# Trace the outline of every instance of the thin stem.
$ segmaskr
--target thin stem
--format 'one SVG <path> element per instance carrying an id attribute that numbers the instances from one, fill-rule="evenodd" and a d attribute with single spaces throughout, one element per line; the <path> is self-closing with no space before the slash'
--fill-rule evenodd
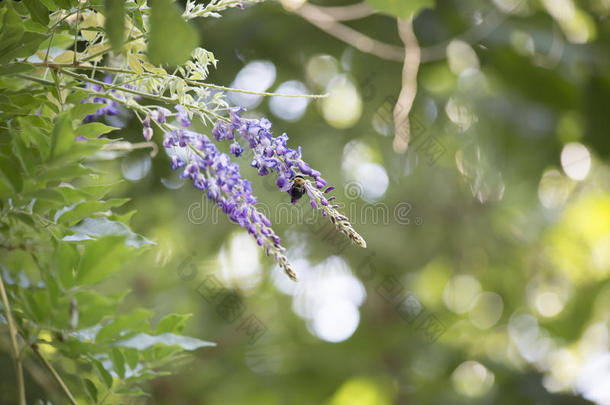
<path id="1" fill-rule="evenodd" d="M 77 62 L 76 58 L 77 52 L 78 36 L 80 21 L 81 4 L 79 1 L 79 7 L 78 5 L 77 13 L 75 29 L 75 34 L 73 52 L 73 64 L 76 64 Z"/>
<path id="2" fill-rule="evenodd" d="M 17 330 L 13 321 L 10 308 L 2 277 L 0 274 L 0 293 L 6 315 L 9 330 L 11 345 L 11 349 L 13 353 L 17 382 L 17 387 L 19 399 L 19 405 L 26 405 L 25 394 L 25 388 L 21 358 L 16 338 L 17 334 Z"/>
<path id="3" fill-rule="evenodd" d="M 78 74 L 62 68 L 57 69 L 67 75 L 83 81 L 95 84 L 106 89 L 111 89 L 136 95 L 141 97 L 172 104 L 180 104 L 179 100 L 163 96 L 151 94 L 128 88 L 118 86 L 94 79 L 90 79 L 87 75 Z M 218 119 L 229 121 L 226 117 L 221 116 L 209 110 L 198 105 L 186 104 L 181 104 L 187 107 L 197 110 Z M 111 98 L 106 95 L 104 94 L 104 97 Z M 125 104 L 125 101 L 120 101 L 124 104 Z M 96 94 L 100 94 L 99 92 L 95 92 Z"/>
<path id="4" fill-rule="evenodd" d="M 53 77 L 57 93 L 58 101 L 60 105 L 62 112 L 64 109 L 64 103 L 61 92 L 59 77 L 59 71 L 52 71 L 53 75 Z"/>
<path id="5" fill-rule="evenodd" d="M 44 358 L 40 352 L 37 344 L 32 344 L 31 347 L 34 352 L 39 358 L 60 386 L 70 401 L 70 403 L 74 405 L 78 405 L 74 397 L 69 389 L 61 377 L 50 363 Z"/>
<path id="6" fill-rule="evenodd" d="M 417 92 L 417 76 L 421 60 L 421 52 L 417 38 L 413 30 L 413 19 L 398 19 L 398 29 L 400 37 L 404 44 L 405 49 L 402 76 L 402 87 L 397 101 L 393 111 L 393 117 L 395 128 L 395 135 L 393 143 L 393 148 L 396 153 L 405 153 L 407 150 L 411 132 L 409 115 Z"/>
<path id="7" fill-rule="evenodd" d="M 263 92 L 240 89 L 233 88 L 190 80 L 188 79 L 182 79 L 187 83 L 220 90 L 231 92 L 237 92 L 246 94 L 277 97 L 300 98 L 310 98 L 315 99 L 328 97 L 328 94 L 290 94 L 267 92 Z"/>
<path id="8" fill-rule="evenodd" d="M 172 78 L 181 80 L 188 84 L 231 92 L 236 92 L 246 94 L 266 96 L 277 97 L 300 98 L 310 98 L 315 99 L 328 97 L 328 94 L 289 94 L 269 92 L 264 92 L 241 89 L 233 88 L 194 80 L 186 79 L 173 75 L 168 75 Z M 96 69 L 100 71 L 111 73 L 118 73 L 136 75 L 137 73 L 133 71 L 125 69 L 109 67 L 98 67 L 86 65 L 59 63 L 29 63 L 30 65 L 39 67 L 62 68 L 80 69 L 87 70 L 92 70 Z M 151 73 L 145 73 L 140 76 L 151 77 L 166 77 L 168 76 Z"/>
<path id="9" fill-rule="evenodd" d="M 124 142 L 113 142 L 102 147 L 103 150 L 113 150 L 126 151 L 128 152 L 139 149 L 151 148 L 150 156 L 155 157 L 158 152 L 158 147 L 156 143 L 152 142 L 142 142 L 138 143 Z"/>
<path id="10" fill-rule="evenodd" d="M 320 10 L 332 17 L 337 21 L 343 21 L 354 20 L 368 17 L 376 13 L 371 7 L 370 7 L 366 1 L 361 2 L 344 6 L 326 6 L 328 7 L 318 6 Z"/>
<path id="11" fill-rule="evenodd" d="M 52 26 L 47 30 L 50 31 L 54 32 L 55 29 L 64 21 L 68 18 L 74 14 L 72 13 L 68 13 L 61 18 Z M 63 13 L 63 10 L 62 11 Z"/>
<path id="12" fill-rule="evenodd" d="M 49 44 L 46 50 L 44 61 L 44 63 L 47 63 L 50 51 L 50 49 L 52 45 L 55 33 L 54 30 L 51 35 L 49 40 Z"/>
<path id="13" fill-rule="evenodd" d="M 140 96 L 146 98 L 170 104 L 180 104 L 179 100 L 172 98 L 141 92 L 136 90 L 117 86 L 94 79 L 89 78 L 88 76 L 72 72 L 59 67 L 57 70 L 82 81 L 91 83 L 107 89 L 111 89 Z M 133 103 L 129 104 L 124 100 L 112 96 L 112 95 L 84 88 L 79 88 L 79 90 L 93 94 L 100 95 L 104 97 L 128 106 L 134 108 L 140 107 L 140 111 L 145 111 L 141 107 Z M 220 115 L 214 112 L 197 105 L 187 104 L 181 104 L 187 107 L 196 110 L 220 120 L 227 122 L 231 122 L 228 118 Z M 52 85 L 55 83 L 28 75 L 18 74 L 15 76 L 46 85 Z"/>
<path id="14" fill-rule="evenodd" d="M 107 48 L 81 59 L 81 62 L 90 61 L 88 60 L 94 59 L 105 54 L 110 50 L 110 46 L 107 46 Z M 124 45 L 131 42 L 141 39 L 145 37 L 145 34 L 142 34 L 138 36 L 130 39 L 125 42 Z"/>
<path id="15" fill-rule="evenodd" d="M 117 86 L 113 84 L 89 78 L 88 76 L 81 74 L 75 73 L 60 67 L 58 67 L 57 70 L 62 72 L 67 75 L 75 78 L 82 81 L 91 83 L 99 86 L 106 89 L 111 89 L 147 98 L 165 102 L 170 103 L 176 103 L 175 99 L 170 98 L 158 95 L 155 95 L 124 87 Z"/>
<path id="16" fill-rule="evenodd" d="M 346 25 L 340 23 L 332 15 L 325 12 L 323 8 L 305 2 L 302 6 L 294 10 L 294 13 L 299 15 L 328 34 L 354 47 L 362 52 L 371 54 L 384 59 L 399 62 L 404 60 L 404 49 L 372 38 Z"/>

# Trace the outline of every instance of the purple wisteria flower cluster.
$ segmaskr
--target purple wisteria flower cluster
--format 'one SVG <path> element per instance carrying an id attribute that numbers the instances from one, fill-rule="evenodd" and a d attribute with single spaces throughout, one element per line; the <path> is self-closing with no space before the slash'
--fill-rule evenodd
<path id="1" fill-rule="evenodd" d="M 152 123 L 156 124 L 164 133 L 163 145 L 171 157 L 171 168 L 175 170 L 182 169 L 182 177 L 190 179 L 195 187 L 203 192 L 226 213 L 231 220 L 245 229 L 265 251 L 267 255 L 271 255 L 290 278 L 296 281 L 297 277 L 284 253 L 285 249 L 280 243 L 280 238 L 273 230 L 270 220 L 255 207 L 257 201 L 253 194 L 250 182 L 241 176 L 239 165 L 233 162 L 228 154 L 220 152 L 215 143 L 204 134 L 194 131 L 191 127 L 191 112 L 182 105 L 177 105 L 174 113 L 161 107 L 145 108 L 146 116 L 143 120 L 143 136 L 149 141 L 153 135 Z M 307 194 L 313 208 L 321 210 L 324 217 L 329 218 L 339 231 L 344 232 L 357 246 L 366 247 L 366 242 L 353 228 L 347 217 L 340 213 L 333 197 L 328 198 L 324 195 L 333 190 L 317 170 L 311 168 L 302 158 L 301 148 L 292 149 L 287 146 L 288 137 L 285 133 L 278 137 L 273 137 L 268 119 L 247 119 L 241 117 L 242 108 L 231 108 L 229 118 L 219 117 L 212 132 L 215 141 L 227 140 L 231 142 L 230 153 L 239 158 L 245 149 L 238 141 L 243 138 L 254 155 L 251 164 L 262 177 L 274 172 L 277 176 L 276 183 L 279 189 L 291 195 L 293 205 L 299 199 L 294 196 Z M 299 187 L 303 188 L 301 193 L 294 193 L 295 180 L 299 180 Z M 171 123 L 167 122 L 168 117 L 176 118 Z"/>
<path id="2" fill-rule="evenodd" d="M 231 148 L 231 153 L 238 157 L 242 154 L 243 149 L 239 143 L 236 134 L 248 141 L 249 148 L 254 152 L 254 158 L 251 165 L 257 169 L 259 175 L 264 176 L 274 171 L 277 172 L 278 177 L 276 183 L 280 190 L 288 191 L 294 178 L 298 174 L 309 175 L 314 181 L 317 188 L 322 189 L 328 184 L 321 176 L 320 172 L 312 168 L 302 160 L 301 146 L 295 150 L 287 146 L 288 137 L 285 133 L 278 137 L 273 137 L 271 130 L 272 124 L 268 119 L 246 119 L 241 117 L 242 108 L 236 107 L 230 109 L 230 122 L 218 120 L 212 132 L 215 140 L 219 141 L 224 139 L 232 141 Z"/>
<path id="3" fill-rule="evenodd" d="M 324 217 L 329 217 L 338 230 L 346 234 L 357 246 L 366 247 L 366 242 L 353 228 L 348 218 L 338 211 L 339 206 L 332 202 L 335 197 L 326 198 L 324 194 L 330 193 L 335 187 L 327 187 L 327 181 L 321 177 L 321 173 L 311 167 L 303 160 L 300 146 L 295 150 L 287 146 L 288 136 L 284 133 L 278 137 L 274 137 L 271 131 L 272 123 L 265 118 L 257 119 L 246 119 L 241 116 L 242 108 L 235 107 L 230 109 L 230 121 L 217 120 L 212 133 L 216 141 L 226 140 L 231 141 L 231 152 L 237 157 L 243 153 L 243 149 L 237 140 L 241 137 L 246 140 L 253 153 L 253 159 L 250 165 L 257 169 L 259 175 L 265 176 L 273 172 L 277 174 L 276 184 L 281 191 L 290 191 L 297 176 L 310 178 L 312 180 L 304 180 L 304 187 L 313 208 L 321 210 Z M 291 201 L 294 205 L 298 199 L 293 197 Z"/>
<path id="4" fill-rule="evenodd" d="M 229 155 L 220 152 L 214 143 L 205 135 L 187 129 L 190 125 L 190 120 L 182 107 L 178 105 L 176 118 L 180 124 L 180 128 L 175 128 L 171 131 L 165 132 L 163 146 L 172 151 L 171 168 L 175 170 L 182 168 L 182 177 L 190 179 L 195 187 L 205 192 L 208 198 L 217 204 L 230 219 L 244 228 L 254 237 L 259 246 L 263 247 L 267 255 L 272 255 L 281 267 L 290 278 L 296 281 L 297 277 L 284 254 L 285 248 L 281 246 L 280 239 L 271 228 L 272 224 L 266 216 L 255 208 L 257 201 L 253 195 L 251 185 L 249 181 L 241 177 L 238 164 L 231 162 Z M 155 121 L 160 124 L 165 123 L 165 111 L 157 110 L 152 116 Z M 147 136 L 147 128 L 150 129 L 150 115 L 144 120 L 144 135 Z"/>

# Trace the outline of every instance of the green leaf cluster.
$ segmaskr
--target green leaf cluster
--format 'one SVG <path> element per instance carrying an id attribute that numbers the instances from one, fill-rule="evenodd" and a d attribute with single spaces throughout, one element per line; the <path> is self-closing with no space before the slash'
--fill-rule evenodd
<path id="1" fill-rule="evenodd" d="M 17 325 L 20 350 L 26 358 L 38 351 L 53 365 L 79 403 L 96 403 L 108 400 L 115 401 L 124 396 L 145 395 L 140 386 L 143 382 L 167 373 L 166 366 L 181 357 L 183 353 L 214 344 L 196 338 L 181 336 L 188 315 L 171 314 L 152 325 L 153 311 L 137 307 L 126 310 L 124 300 L 130 290 L 112 290 L 108 281 L 122 271 L 128 271 L 132 262 L 155 243 L 131 229 L 129 221 L 134 212 L 118 213 L 129 200 L 115 197 L 116 181 L 110 181 L 100 162 L 103 150 L 113 143 L 112 137 L 117 128 L 98 122 L 83 122 L 86 117 L 105 105 L 90 101 L 90 95 L 74 80 L 50 69 L 45 75 L 29 76 L 41 71 L 29 63 L 34 57 L 43 58 L 51 46 L 76 49 L 72 32 L 81 21 L 77 19 L 82 4 L 75 0 L 0 2 L 0 264 L 0 274 L 8 295 L 11 316 Z M 106 31 L 94 24 L 87 26 L 93 37 L 106 34 L 113 51 L 120 52 L 125 40 L 125 8 L 140 8 L 133 2 L 105 1 Z M 165 51 L 154 51 L 159 61 L 179 64 L 179 58 L 166 56 Z M 64 403 L 66 399 L 48 392 L 50 400 Z M 153 18 L 159 7 L 175 6 L 159 2 L 153 9 Z M 88 6 L 104 5 L 102 1 L 89 1 Z M 7 320 L 3 305 L 0 324 Z M 167 49 L 166 44 L 160 43 L 158 49 Z M 176 8 L 174 17 L 181 18 Z"/>

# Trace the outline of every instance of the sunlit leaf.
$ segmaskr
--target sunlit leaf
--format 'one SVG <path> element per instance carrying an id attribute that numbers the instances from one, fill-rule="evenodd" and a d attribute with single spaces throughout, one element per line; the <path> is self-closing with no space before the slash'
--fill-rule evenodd
<path id="1" fill-rule="evenodd" d="M 109 324 L 103 327 L 96 336 L 96 341 L 101 342 L 107 340 L 113 340 L 129 332 L 133 333 L 147 331 L 150 329 L 149 319 L 154 315 L 151 311 L 139 308 L 132 312 L 119 316 Z"/>
<path id="2" fill-rule="evenodd" d="M 69 150 L 75 139 L 75 137 L 69 117 L 69 115 L 64 113 L 58 116 L 55 122 L 52 134 L 51 149 L 51 156 L 57 156 Z"/>
<path id="3" fill-rule="evenodd" d="M 182 349 L 191 351 L 201 347 L 208 347 L 215 346 L 215 343 L 201 340 L 196 338 L 178 335 L 171 333 L 164 333 L 160 335 L 152 335 L 144 333 L 140 333 L 132 337 L 115 343 L 116 346 L 134 348 L 140 350 L 144 350 L 154 345 L 159 344 L 170 346 L 180 346 Z"/>
<path id="4" fill-rule="evenodd" d="M 130 255 L 130 249 L 124 245 L 124 238 L 120 237 L 107 237 L 94 241 L 89 241 L 86 247 L 76 273 L 76 282 L 83 285 L 90 284 L 95 284 L 105 279 L 122 267 L 124 262 Z"/>
<path id="5" fill-rule="evenodd" d="M 133 232 L 128 226 L 121 222 L 111 220 L 105 217 L 98 217 L 96 218 L 86 218 L 80 223 L 70 228 L 75 234 L 64 237 L 65 241 L 92 240 L 107 236 L 119 236 L 124 237 L 126 246 L 139 248 L 145 245 L 155 243 Z"/>
<path id="6" fill-rule="evenodd" d="M 120 206 L 126 203 L 130 199 L 111 199 L 104 201 L 84 201 L 68 206 L 64 207 L 56 212 L 54 216 L 54 221 L 64 223 L 68 225 L 72 225 L 91 215 L 109 210 L 111 208 Z"/>
<path id="7" fill-rule="evenodd" d="M 104 367 L 100 361 L 96 359 L 92 358 L 90 360 L 100 376 L 105 386 L 109 389 L 111 388 L 113 383 L 113 379 L 110 373 Z"/>
<path id="8" fill-rule="evenodd" d="M 118 128 L 106 125 L 102 123 L 96 122 L 85 124 L 76 128 L 75 132 L 76 136 L 83 136 L 87 138 L 95 138 L 99 136 L 120 128 Z"/>
<path id="9" fill-rule="evenodd" d="M 182 315 L 180 314 L 170 314 L 163 318 L 158 324 L 155 333 L 158 335 L 164 333 L 181 333 L 187 320 L 191 317 L 191 314 Z"/>
<path id="10" fill-rule="evenodd" d="M 117 374 L 118 374 L 120 378 L 124 378 L 125 374 L 125 360 L 121 352 L 121 351 L 116 348 L 113 348 L 110 352 L 110 358 L 113 364 L 114 369 Z"/>
<path id="11" fill-rule="evenodd" d="M 83 104 L 78 104 L 73 107 L 70 112 L 72 119 L 82 121 L 87 115 L 94 114 L 96 111 L 105 106 L 105 104 L 99 103 L 81 103 Z"/>
<path id="12" fill-rule="evenodd" d="M 47 7 L 39 0 L 23 0 L 23 2 L 30 12 L 33 20 L 41 24 L 46 26 L 49 22 L 49 18 L 48 11 Z"/>

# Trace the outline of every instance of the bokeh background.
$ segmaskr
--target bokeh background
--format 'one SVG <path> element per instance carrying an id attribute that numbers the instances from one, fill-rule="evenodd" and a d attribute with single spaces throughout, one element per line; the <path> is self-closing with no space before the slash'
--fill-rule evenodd
<path id="1" fill-rule="evenodd" d="M 121 181 L 115 194 L 132 198 L 125 210 L 136 210 L 132 228 L 158 244 L 102 288 L 131 287 L 124 306 L 146 305 L 158 314 L 193 313 L 184 333 L 217 343 L 217 347 L 202 349 L 172 366 L 173 375 L 157 379 L 150 387 L 149 404 L 324 404 L 335 405 L 402 404 L 610 404 L 610 138 L 610 0 L 444 0 L 419 14 L 413 25 L 425 59 L 419 70 L 417 95 L 411 114 L 412 142 L 406 154 L 394 152 L 392 111 L 401 87 L 402 63 L 366 54 L 328 35 L 289 9 L 289 2 L 268 2 L 224 13 L 222 19 L 205 19 L 198 27 L 202 46 L 214 52 L 220 63 L 209 79 L 213 83 L 252 90 L 297 93 L 330 93 L 324 100 L 273 98 L 230 94 L 231 103 L 247 107 L 249 116 L 270 118 L 276 135 L 287 132 L 291 147 L 302 146 L 304 159 L 324 174 L 368 245 L 367 250 L 348 244 L 305 201 L 291 208 L 288 196 L 277 191 L 272 179 L 258 178 L 244 156 L 241 173 L 253 181 L 254 191 L 286 246 L 301 280 L 296 285 L 283 275 L 244 232 L 169 169 L 169 160 L 162 150 L 153 160 L 143 151 L 106 163 L 110 181 Z M 378 14 L 344 24 L 388 44 L 402 47 L 395 18 Z M 139 142 L 142 130 L 133 119 L 119 115 L 110 123 L 125 126 L 119 136 Z M 317 6 L 346 6 L 350 1 L 311 1 Z M 215 285 L 236 293 L 213 296 Z"/>

